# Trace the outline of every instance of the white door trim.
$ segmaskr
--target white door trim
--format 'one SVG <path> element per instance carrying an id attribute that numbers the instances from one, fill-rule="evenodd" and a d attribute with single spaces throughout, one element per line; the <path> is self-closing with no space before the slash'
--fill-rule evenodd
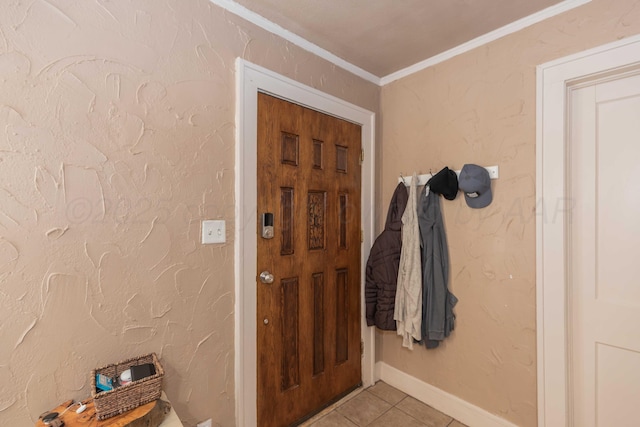
<path id="1" fill-rule="evenodd" d="M 362 128 L 362 144 L 365 154 L 362 169 L 362 212 L 361 221 L 364 234 L 361 256 L 362 291 L 361 296 L 361 338 L 364 343 L 364 353 L 362 361 L 362 380 L 365 387 L 374 384 L 375 340 L 374 329 L 366 326 L 364 302 L 364 287 L 365 267 L 374 236 L 374 196 L 375 114 L 369 111 L 238 58 L 236 62 L 236 188 L 235 258 L 235 403 L 237 426 L 257 426 L 256 398 L 257 394 L 256 321 L 257 227 L 257 92 L 266 92 L 316 110 L 360 124 Z"/>
<path id="2" fill-rule="evenodd" d="M 568 338 L 569 326 L 567 308 L 569 303 L 567 281 L 567 218 L 571 205 L 566 188 L 567 180 L 567 96 L 569 88 L 572 84 L 599 78 L 609 73 L 640 63 L 640 36 L 635 36 L 537 66 L 537 146 L 536 189 L 537 297 L 538 427 L 571 427 L 571 392 L 569 379 L 570 365 Z"/>

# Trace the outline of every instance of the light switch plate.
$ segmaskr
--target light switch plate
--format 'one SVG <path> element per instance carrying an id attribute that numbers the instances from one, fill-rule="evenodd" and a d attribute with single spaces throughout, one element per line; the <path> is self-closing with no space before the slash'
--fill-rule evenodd
<path id="1" fill-rule="evenodd" d="M 226 239 L 226 225 L 224 220 L 202 220 L 202 244 L 206 244 L 225 243 Z"/>

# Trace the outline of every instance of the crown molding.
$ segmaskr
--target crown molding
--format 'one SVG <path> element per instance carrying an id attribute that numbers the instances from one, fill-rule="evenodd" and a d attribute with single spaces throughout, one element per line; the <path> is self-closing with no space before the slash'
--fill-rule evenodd
<path id="1" fill-rule="evenodd" d="M 276 35 L 321 58 L 326 60 L 343 69 L 350 72 L 363 79 L 380 86 L 382 80 L 377 76 L 343 59 L 307 40 L 297 35 L 275 23 L 231 0 L 208 0 L 212 3 L 242 18 L 267 31 Z"/>
<path id="2" fill-rule="evenodd" d="M 451 49 L 429 58 L 410 66 L 385 76 L 380 79 L 381 86 L 388 84 L 442 62 L 508 35 L 565 12 L 588 3 L 593 0 L 566 0 L 547 8 L 483 35 L 469 41 Z"/>
<path id="3" fill-rule="evenodd" d="M 405 68 L 387 75 L 381 78 L 343 59 L 254 12 L 248 9 L 232 0 L 208 0 L 212 3 L 244 19 L 265 30 L 278 36 L 319 57 L 326 60 L 343 69 L 369 82 L 382 86 L 403 78 L 481 46 L 567 11 L 591 2 L 593 0 L 566 0 L 483 35 L 446 51 Z"/>

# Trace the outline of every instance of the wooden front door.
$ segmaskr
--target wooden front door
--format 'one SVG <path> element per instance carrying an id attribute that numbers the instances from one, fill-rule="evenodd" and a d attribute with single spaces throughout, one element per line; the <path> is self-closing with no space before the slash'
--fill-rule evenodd
<path id="1" fill-rule="evenodd" d="M 358 125 L 263 94 L 258 95 L 258 165 L 257 324 L 257 397 L 258 423 L 259 427 L 288 426 L 307 417 L 361 384 L 360 310 L 361 204 L 360 200 L 361 168 L 359 163 L 361 148 L 361 129 Z M 264 213 L 273 213 L 274 235 L 270 240 L 262 237 L 262 217 Z M 259 276 L 262 271 L 273 274 L 273 283 L 263 283 Z"/>

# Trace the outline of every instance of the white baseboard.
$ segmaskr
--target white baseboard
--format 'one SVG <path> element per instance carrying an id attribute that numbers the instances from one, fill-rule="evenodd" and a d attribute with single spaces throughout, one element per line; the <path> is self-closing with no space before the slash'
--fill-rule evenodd
<path id="1" fill-rule="evenodd" d="M 516 425 L 487 411 L 414 377 L 391 366 L 382 362 L 376 362 L 376 377 L 388 384 L 471 427 L 517 427 Z"/>

